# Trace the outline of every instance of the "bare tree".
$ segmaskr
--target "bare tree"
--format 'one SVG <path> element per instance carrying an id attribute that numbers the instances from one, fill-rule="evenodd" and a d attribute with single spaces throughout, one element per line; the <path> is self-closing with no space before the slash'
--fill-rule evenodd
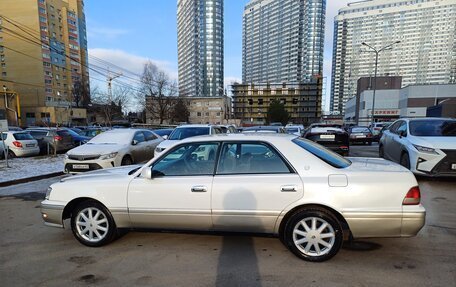
<path id="1" fill-rule="evenodd" d="M 75 103 L 77 108 L 81 106 L 86 107 L 90 101 L 90 89 L 87 83 L 83 81 L 79 80 L 78 80 L 73 83 L 72 91 L 73 100 Z"/>
<path id="2" fill-rule="evenodd" d="M 129 109 L 132 103 L 132 98 L 133 94 L 130 88 L 123 86 L 114 86 L 114 88 L 111 95 L 105 92 L 100 92 L 98 88 L 96 87 L 91 91 L 92 101 L 103 114 L 104 119 L 106 125 L 111 125 L 113 118 L 118 117 L 122 117 L 124 113 L 128 112 Z"/>
<path id="3" fill-rule="evenodd" d="M 177 83 L 171 79 L 165 72 L 160 70 L 154 64 L 150 62 L 145 63 L 141 79 L 141 91 L 138 95 L 139 103 L 150 116 L 155 119 L 159 119 L 161 125 L 164 120 L 169 119 L 173 108 L 173 103 L 177 94 Z"/>

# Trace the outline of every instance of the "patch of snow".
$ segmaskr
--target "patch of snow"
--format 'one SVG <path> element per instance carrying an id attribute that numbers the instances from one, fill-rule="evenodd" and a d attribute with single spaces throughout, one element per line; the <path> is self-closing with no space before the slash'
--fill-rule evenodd
<path id="1" fill-rule="evenodd" d="M 0 160 L 0 182 L 3 182 L 20 179 L 43 175 L 58 172 L 63 172 L 64 166 L 63 159 L 64 155 L 57 155 L 56 157 L 52 156 L 27 157 L 10 159 L 8 160 L 10 168 L 7 168 L 5 160 Z"/>

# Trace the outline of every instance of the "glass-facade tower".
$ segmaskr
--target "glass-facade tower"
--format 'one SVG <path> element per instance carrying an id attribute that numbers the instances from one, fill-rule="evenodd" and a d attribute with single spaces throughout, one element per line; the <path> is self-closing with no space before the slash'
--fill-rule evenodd
<path id="1" fill-rule="evenodd" d="M 325 23 L 326 0 L 251 0 L 245 7 L 243 17 L 243 50 L 242 79 L 244 83 L 280 83 L 284 82 L 297 83 L 308 83 L 316 76 L 321 76 L 323 68 L 324 37 Z"/>
<path id="2" fill-rule="evenodd" d="M 437 84 L 456 83 L 456 0 L 371 0 L 352 3 L 339 11 L 338 16 L 335 16 L 330 111 L 344 113 L 345 102 L 356 95 L 357 84 L 358 78 L 374 76 L 375 64 L 375 54 L 368 51 L 361 43 L 365 42 L 377 50 L 396 41 L 402 41 L 390 50 L 386 50 L 380 53 L 378 63 L 378 76 L 402 76 L 402 87 L 414 84 Z"/>
<path id="3" fill-rule="evenodd" d="M 224 68 L 223 59 L 224 55 L 223 50 L 223 0 L 178 0 L 177 5 L 178 50 L 178 64 L 179 96 L 211 97 L 224 95 L 223 82 L 224 77 L 223 72 Z"/>

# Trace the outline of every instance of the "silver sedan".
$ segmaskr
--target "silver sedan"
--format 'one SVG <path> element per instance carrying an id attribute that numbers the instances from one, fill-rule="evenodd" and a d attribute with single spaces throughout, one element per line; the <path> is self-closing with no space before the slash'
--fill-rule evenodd
<path id="1" fill-rule="evenodd" d="M 156 228 L 161 229 L 251 232 L 276 234 L 297 257 L 310 261 L 322 261 L 330 259 L 338 252 L 344 239 L 371 237 L 408 237 L 416 235 L 423 226 L 425 219 L 425 210 L 420 203 L 420 191 L 414 175 L 404 167 L 384 159 L 356 158 L 346 159 L 312 142 L 293 135 L 265 134 L 229 134 L 188 138 L 176 143 L 159 156 L 142 166 L 107 169 L 67 178 L 51 186 L 41 207 L 42 217 L 47 225 L 62 227 L 64 219 L 70 218 L 72 231 L 77 240 L 86 246 L 101 246 L 116 238 L 118 228 Z M 204 156 L 208 150 L 216 150 L 215 157 Z"/>

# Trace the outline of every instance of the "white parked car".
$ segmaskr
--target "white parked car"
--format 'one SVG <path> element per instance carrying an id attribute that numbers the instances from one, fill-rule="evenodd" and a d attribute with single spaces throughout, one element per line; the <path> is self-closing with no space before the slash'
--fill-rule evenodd
<path id="1" fill-rule="evenodd" d="M 456 119 L 444 118 L 417 118 L 415 119 L 400 119 L 393 123 L 388 129 L 384 131 L 379 144 L 379 153 L 381 157 L 399 163 L 410 170 L 417 175 L 434 176 L 456 176 Z"/>
<path id="2" fill-rule="evenodd" d="M 190 125 L 182 125 L 175 128 L 165 141 L 160 143 L 155 150 L 155 156 L 158 156 L 168 148 L 172 146 L 177 142 L 187 138 L 192 137 L 204 135 L 211 135 L 223 133 L 220 127 L 215 125 L 203 124 L 192 124 Z"/>
<path id="3" fill-rule="evenodd" d="M 50 186 L 41 207 L 42 217 L 47 225 L 61 228 L 65 219 L 71 218 L 71 228 L 76 239 L 86 246 L 101 246 L 116 238 L 118 228 L 149 228 L 187 230 L 252 232 L 276 234 L 297 257 L 311 261 L 324 261 L 335 255 L 339 250 L 344 239 L 371 237 L 408 237 L 416 235 L 423 226 L 425 219 L 425 210 L 420 203 L 420 193 L 416 179 L 410 171 L 399 165 L 382 159 L 366 158 L 356 158 L 346 159 L 310 141 L 292 135 L 264 134 L 230 134 L 214 136 L 192 137 L 176 143 L 159 157 L 154 158 L 143 166 L 112 168 L 66 178 Z M 197 151 L 202 149 L 217 149 L 217 156 L 213 158 L 199 157 Z"/>
<path id="4" fill-rule="evenodd" d="M 148 161 L 154 156 L 154 150 L 159 143 L 163 141 L 163 138 L 148 130 L 142 129 L 115 129 L 100 134 L 91 139 L 87 144 L 79 146 L 69 151 L 65 154 L 64 164 L 66 173 L 77 173 L 106 168 L 115 167 Z"/>
<path id="5" fill-rule="evenodd" d="M 39 154 L 40 150 L 38 143 L 28 132 L 24 131 L 10 131 L 6 132 L 3 132 L 2 135 L 5 144 L 8 150 L 8 156 L 9 158 L 29 156 L 34 156 Z"/>

